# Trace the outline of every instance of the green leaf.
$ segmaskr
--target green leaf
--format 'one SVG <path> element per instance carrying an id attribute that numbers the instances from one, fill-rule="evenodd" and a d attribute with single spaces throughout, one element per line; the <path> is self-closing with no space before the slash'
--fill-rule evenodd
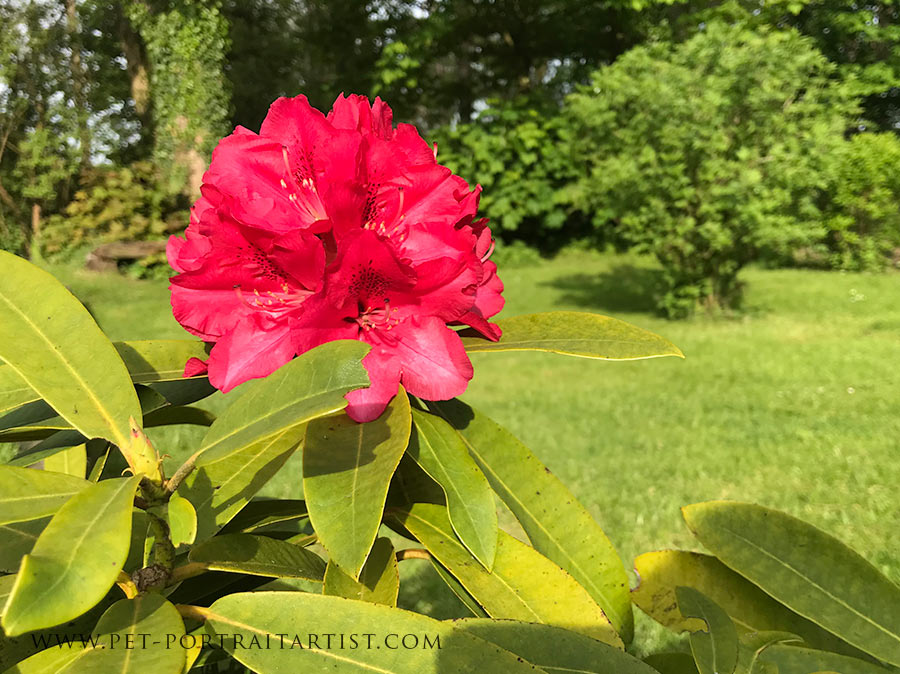
<path id="1" fill-rule="evenodd" d="M 180 545 L 193 543 L 197 532 L 197 515 L 192 503 L 176 493 L 172 495 L 167 504 L 166 513 L 166 518 L 170 531 L 171 542 L 176 548 Z"/>
<path id="2" fill-rule="evenodd" d="M 218 391 L 210 384 L 207 378 L 202 378 L 193 378 L 170 381 L 153 382 L 145 385 L 150 389 L 159 394 L 171 405 L 181 406 L 191 404 L 208 397 Z"/>
<path id="3" fill-rule="evenodd" d="M 648 656 L 643 660 L 661 674 L 698 674 L 697 668 L 691 655 L 684 653 L 657 653 Z"/>
<path id="4" fill-rule="evenodd" d="M 792 644 L 800 646 L 804 645 L 803 640 L 798 636 L 787 632 L 775 631 L 764 631 L 762 632 L 752 632 L 742 635 L 740 639 L 738 662 L 735 672 L 739 674 L 778 674 L 777 668 L 770 663 L 759 662 L 760 655 L 768 648 L 777 644 Z"/>
<path id="5" fill-rule="evenodd" d="M 144 418 L 144 427 L 149 428 L 174 425 L 193 425 L 210 427 L 216 419 L 215 415 L 203 409 L 187 406 L 166 406 L 148 413 Z"/>
<path id="6" fill-rule="evenodd" d="M 15 575 L 4 575 L 0 577 L 0 615 L 1 617 L 8 598 L 11 593 L 16 577 Z"/>
<path id="7" fill-rule="evenodd" d="M 144 383 L 171 382 L 189 384 L 205 385 L 206 395 L 213 391 L 209 385 L 206 377 L 182 378 L 184 365 L 190 357 L 206 358 L 206 345 L 196 340 L 143 340 L 137 341 L 115 342 L 113 345 L 128 369 L 132 381 L 136 384 Z M 0 365 L 0 413 L 40 400 L 41 396 L 9 365 Z"/>
<path id="8" fill-rule="evenodd" d="M 680 349 L 660 336 L 620 320 L 597 314 L 569 311 L 556 311 L 543 313 L 522 315 L 496 321 L 504 333 L 499 341 L 493 342 L 482 337 L 474 329 L 466 329 L 460 333 L 468 353 L 534 350 L 604 360 L 631 360 L 667 356 L 684 357 Z"/>
<path id="9" fill-rule="evenodd" d="M 183 380 L 184 365 L 192 356 L 204 360 L 208 357 L 206 344 L 198 340 L 137 340 L 135 341 L 116 342 L 114 346 L 127 367 L 133 382 L 137 384 L 154 382 Z M 205 377 L 195 377 L 194 379 L 205 379 Z"/>
<path id="10" fill-rule="evenodd" d="M 58 674 L 67 669 L 67 665 L 78 660 L 84 654 L 85 646 L 77 642 L 70 646 L 64 647 L 52 647 L 39 652 L 16 664 L 11 668 L 5 671 L 4 674 Z"/>
<path id="11" fill-rule="evenodd" d="M 481 413 L 459 400 L 429 404 L 430 408 L 443 416 L 459 431 L 470 453 L 481 468 L 495 491 L 518 519 L 535 549 L 568 572 L 584 587 L 601 607 L 624 641 L 630 642 L 633 632 L 633 619 L 626 570 L 613 545 L 601 528 L 563 483 L 544 466 L 533 453 L 508 431 Z"/>
<path id="12" fill-rule="evenodd" d="M 100 601 L 113 584 L 127 556 L 130 539 L 133 499 L 139 477 L 132 477 L 104 481 L 87 487 L 74 496 L 60 508 L 40 535 L 31 552 L 23 558 L 16 582 L 2 618 L 2 626 L 9 636 L 56 625 L 79 616 Z"/>
<path id="13" fill-rule="evenodd" d="M 393 546 L 388 538 L 378 538 L 375 542 L 357 581 L 347 574 L 334 562 L 329 560 L 325 573 L 323 590 L 324 594 L 333 595 L 390 606 L 396 606 L 399 590 L 399 569 Z"/>
<path id="14" fill-rule="evenodd" d="M 45 459 L 43 463 L 44 470 L 62 473 L 77 477 L 84 478 L 87 471 L 87 451 L 86 444 L 81 444 L 53 455 Z"/>
<path id="15" fill-rule="evenodd" d="M 53 417 L 47 416 L 45 425 L 49 427 L 63 427 L 67 429 L 54 432 L 35 446 L 20 452 L 7 464 L 11 465 L 24 466 L 32 465 L 67 448 L 90 442 L 79 432 L 71 429 L 62 417 L 57 416 Z M 166 406 L 167 402 L 165 398 L 155 391 L 142 385 L 137 386 L 138 397 L 143 415 Z M 97 443 L 102 440 L 92 440 Z M 39 405 L 45 405 L 42 401 Z"/>
<path id="16" fill-rule="evenodd" d="M 410 440 L 408 455 L 444 490 L 451 524 L 459 539 L 488 571 L 492 568 L 496 552 L 498 532 L 498 522 L 493 492 L 486 478 L 470 455 L 459 434 L 442 418 L 417 410 L 413 410 L 415 430 Z"/>
<path id="17" fill-rule="evenodd" d="M 342 410 L 348 404 L 344 397 L 348 392 L 368 385 L 369 381 L 361 361 L 370 348 L 367 344 L 353 340 L 341 340 L 324 344 L 305 353 L 283 366 L 266 378 L 250 381 L 242 386 L 243 394 L 231 403 L 212 425 L 201 443 L 202 463 L 209 463 L 264 439 L 317 418 Z"/>
<path id="18" fill-rule="evenodd" d="M 421 503 L 411 505 L 407 511 L 396 511 L 395 516 L 460 583 L 492 618 L 505 618 L 554 625 L 575 631 L 620 648 L 622 642 L 600 608 L 583 588 L 571 576 L 535 550 L 500 531 L 493 570 L 489 573 L 455 537 L 445 506 Z"/>
<path id="19" fill-rule="evenodd" d="M 0 305 L 4 318 L 0 323 L 0 357 L 68 422 L 86 437 L 100 437 L 110 440 L 128 454 L 136 472 L 147 472 L 149 458 L 130 451 L 131 439 L 130 419 L 140 419 L 140 406 L 126 367 L 112 345 L 87 311 L 70 292 L 48 273 L 17 256 L 0 251 L 0 261 L 5 271 L 0 277 Z"/>
<path id="20" fill-rule="evenodd" d="M 691 588 L 680 586 L 675 589 L 679 609 L 683 615 L 704 620 L 708 630 L 691 633 L 690 639 L 691 649 L 700 674 L 732 674 L 737 666 L 739 641 L 735 627 L 728 615 L 717 604 L 701 593 Z"/>
<path id="21" fill-rule="evenodd" d="M 8 365 L 0 364 L 0 413 L 4 413 L 31 402 L 41 399 L 13 368 Z"/>
<path id="22" fill-rule="evenodd" d="M 319 556 L 303 547 L 284 541 L 248 534 L 228 534 L 215 537 L 193 547 L 188 555 L 190 561 L 204 564 L 210 570 L 245 573 L 250 575 L 307 579 L 321 582 L 325 572 L 325 563 Z"/>
<path id="23" fill-rule="evenodd" d="M 245 666 L 261 674 L 275 674 L 283 672 L 375 672 L 382 674 L 446 674 L 460 672 L 522 673 L 541 674 L 539 670 L 508 652 L 442 622 L 417 614 L 376 604 L 338 597 L 297 592 L 260 592 L 233 594 L 219 599 L 208 610 L 206 628 L 214 635 L 239 635 L 244 643 L 272 644 L 271 648 L 234 648 L 225 637 L 225 648 Z M 315 634 L 301 634 L 302 646 L 290 648 L 292 636 L 298 632 L 297 625 L 315 625 Z M 404 648 L 400 639 L 404 635 L 414 635 L 416 646 Z M 325 634 L 332 634 L 330 648 L 326 640 Z M 283 649 L 280 634 L 287 634 Z M 309 643 L 309 637 L 318 637 L 317 643 Z M 343 648 L 340 643 L 341 635 L 345 635 Z M 352 646 L 350 634 L 355 636 Z"/>
<path id="24" fill-rule="evenodd" d="M 8 466 L 0 466 L 0 524 L 4 524 L 32 520 L 53 515 L 72 497 L 92 484 L 85 479 L 61 473 Z"/>
<path id="25" fill-rule="evenodd" d="M 456 627 L 492 643 L 521 657 L 551 674 L 591 673 L 600 674 L 656 674 L 655 670 L 641 661 L 609 645 L 572 631 L 548 625 L 510 620 L 496 620 L 472 618 L 453 621 Z"/>
<path id="26" fill-rule="evenodd" d="M 0 573 L 17 573 L 23 558 L 34 546 L 39 535 L 49 522 L 51 518 L 40 519 L 4 525 L 0 525 Z"/>
<path id="27" fill-rule="evenodd" d="M 680 585 L 694 588 L 707 596 L 725 610 L 734 622 L 739 633 L 777 631 L 795 633 L 813 647 L 852 655 L 860 652 L 813 623 L 798 615 L 711 556 L 698 553 L 674 550 L 666 550 L 646 553 L 636 558 L 634 564 L 640 583 L 632 592 L 633 602 L 652 618 L 666 627 L 675 631 L 703 629 L 699 620 L 682 617 L 676 603 L 675 588 Z"/>
<path id="28" fill-rule="evenodd" d="M 480 604 L 475 599 L 448 570 L 432 557 L 431 564 L 437 574 L 453 593 L 470 612 L 475 618 L 489 618 L 488 614 Z"/>
<path id="29" fill-rule="evenodd" d="M 809 524 L 778 511 L 751 504 L 728 502 L 707 502 L 684 507 L 683 514 L 688 526 L 705 546 L 724 563 L 788 607 L 865 652 L 890 664 L 900 665 L 900 589 L 866 560 L 836 539 Z"/>
<path id="30" fill-rule="evenodd" d="M 196 540 L 201 541 L 211 536 L 234 517 L 255 494 L 274 476 L 296 449 L 304 430 L 300 428 L 286 430 L 218 458 L 200 457 L 197 468 L 180 486 L 176 493 L 193 503 L 197 516 L 197 529 Z"/>
<path id="31" fill-rule="evenodd" d="M 85 649 L 80 656 L 65 668 L 60 670 L 58 674 L 77 674 L 83 672 L 102 674 L 179 674 L 183 671 L 186 656 L 178 641 L 185 633 L 183 621 L 175 607 L 159 594 L 150 593 L 133 599 L 123 599 L 111 606 L 100 618 L 94 631 L 97 646 Z"/>
<path id="32" fill-rule="evenodd" d="M 252 532 L 271 525 L 296 520 L 302 520 L 308 518 L 308 513 L 305 501 L 288 499 L 260 499 L 248 502 L 234 517 L 227 525 L 222 528 L 222 533 Z"/>
<path id="33" fill-rule="evenodd" d="M 760 662 L 775 664 L 778 669 L 778 674 L 808 674 L 814 672 L 837 672 L 841 674 L 886 674 L 889 670 L 862 660 L 829 652 L 786 645 L 773 645 L 762 652 L 759 657 Z"/>
<path id="34" fill-rule="evenodd" d="M 378 419 L 368 423 L 356 423 L 345 414 L 312 421 L 307 426 L 303 454 L 303 488 L 310 519 L 321 543 L 328 552 L 333 563 L 338 565 L 352 578 L 358 578 L 378 533 L 391 478 L 409 442 L 411 423 L 409 400 L 402 388 Z"/>

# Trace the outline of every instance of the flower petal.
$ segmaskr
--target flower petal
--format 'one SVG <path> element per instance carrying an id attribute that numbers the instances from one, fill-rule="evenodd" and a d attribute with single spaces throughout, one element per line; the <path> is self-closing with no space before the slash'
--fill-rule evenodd
<path id="1" fill-rule="evenodd" d="M 400 363 L 391 353 L 375 346 L 362 362 L 368 373 L 371 382 L 368 388 L 360 389 L 347 393 L 345 397 L 348 401 L 347 413 L 355 421 L 363 423 L 377 419 L 383 412 L 387 405 L 398 392 L 400 377 Z"/>
<path id="2" fill-rule="evenodd" d="M 252 319 L 241 322 L 230 332 L 217 342 L 210 353 L 208 361 L 210 383 L 218 389 L 225 392 L 248 380 L 267 376 L 292 359 L 295 354 L 290 337 L 290 330 L 286 324 L 277 324 L 267 329 Z"/>
<path id="3" fill-rule="evenodd" d="M 458 335 L 438 318 L 423 318 L 406 321 L 396 327 L 393 335 L 398 343 L 392 350 L 402 365 L 401 382 L 408 392 L 428 400 L 447 400 L 463 393 L 473 375 L 473 367 Z"/>

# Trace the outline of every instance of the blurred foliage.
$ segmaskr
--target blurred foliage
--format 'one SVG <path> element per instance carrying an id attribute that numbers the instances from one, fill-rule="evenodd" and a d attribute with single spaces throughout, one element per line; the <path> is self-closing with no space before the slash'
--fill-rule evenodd
<path id="1" fill-rule="evenodd" d="M 187 225 L 186 213 L 176 209 L 173 199 L 165 197 L 156 187 L 158 183 L 158 170 L 149 162 L 138 162 L 126 167 L 93 169 L 84 175 L 72 200 L 61 213 L 49 216 L 43 229 L 40 240 L 42 255 L 49 259 L 65 259 L 73 254 L 103 243 L 159 239 L 178 231 Z M 143 266 L 148 267 L 162 260 L 147 260 Z"/>
<path id="2" fill-rule="evenodd" d="M 147 0 L 125 2 L 126 15 L 142 38 L 149 62 L 152 107 L 155 129 L 154 161 L 166 171 L 166 191 L 174 193 L 180 191 L 198 197 L 199 176 L 205 169 L 211 150 L 222 136 L 228 133 L 230 94 L 225 72 L 229 25 L 221 10 L 221 3 L 214 0 Z"/>
<path id="3" fill-rule="evenodd" d="M 391 104 L 396 121 L 414 122 L 440 149 L 440 161 L 483 189 L 482 209 L 515 259 L 526 245 L 546 255 L 572 243 L 653 249 L 673 270 L 662 308 L 674 316 L 700 303 L 732 305 L 741 295 L 736 271 L 750 260 L 851 269 L 881 269 L 897 249 L 896 135 L 900 125 L 900 0 L 767 0 L 370 0 L 0 0 L 0 247 L 28 254 L 35 238 L 53 255 L 114 236 L 161 237 L 160 223 L 195 197 L 213 145 L 236 124 L 257 130 L 274 98 L 305 93 L 318 108 L 327 109 L 340 92 L 379 95 Z M 117 225 L 127 207 L 135 208 L 133 223 Z"/>
<path id="4" fill-rule="evenodd" d="M 577 171 L 570 154 L 561 150 L 570 139 L 571 131 L 555 111 L 537 109 L 524 99 L 505 104 L 501 101 L 481 112 L 474 123 L 441 129 L 431 136 L 437 143 L 439 160 L 458 174 L 478 181 L 484 190 L 480 210 L 491 219 L 492 231 L 507 242 L 520 241 L 547 252 L 555 251 L 574 238 L 590 233 L 590 224 L 582 214 L 565 201 L 561 188 L 577 178 Z"/>
<path id="5" fill-rule="evenodd" d="M 596 73 L 591 84 L 571 97 L 568 111 L 577 141 L 570 146 L 587 173 L 567 190 L 575 204 L 612 224 L 618 233 L 637 248 L 655 255 L 664 267 L 666 285 L 658 307 L 670 317 L 688 314 L 699 304 L 712 308 L 736 307 L 742 291 L 737 274 L 743 266 L 769 252 L 787 251 L 820 239 L 823 233 L 818 198 L 823 185 L 824 159 L 841 147 L 843 132 L 855 118 L 858 107 L 848 88 L 836 80 L 836 69 L 809 40 L 792 31 L 757 31 L 716 23 L 679 45 L 659 44 L 635 48 L 611 66 Z"/>
<path id="6" fill-rule="evenodd" d="M 830 172 L 829 202 L 825 208 L 827 232 L 826 239 L 830 266 L 836 269 L 853 270 L 881 270 L 900 254 L 900 140 L 892 133 L 866 133 L 853 136 L 834 156 Z"/>

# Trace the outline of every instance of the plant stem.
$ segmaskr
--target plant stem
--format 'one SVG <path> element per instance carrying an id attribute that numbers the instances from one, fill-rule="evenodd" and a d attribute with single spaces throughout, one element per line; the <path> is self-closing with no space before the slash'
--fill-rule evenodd
<path id="1" fill-rule="evenodd" d="M 166 494 L 171 495 L 177 490 L 180 485 L 195 468 L 195 463 L 201 452 L 197 452 L 190 457 L 182 464 L 165 484 L 165 490 Z"/>
<path id="2" fill-rule="evenodd" d="M 183 618 L 191 619 L 200 622 L 205 622 L 209 614 L 209 609 L 192 605 L 176 604 L 175 607 Z"/>
<path id="3" fill-rule="evenodd" d="M 169 584 L 171 585 L 196 576 L 201 574 L 207 571 L 207 565 L 199 562 L 190 562 L 174 568 L 170 577 Z"/>
<path id="4" fill-rule="evenodd" d="M 168 524 L 161 518 L 152 512 L 147 511 L 149 521 L 154 534 L 154 555 L 155 563 L 170 572 L 173 568 L 175 555 L 175 549 L 171 541 L 170 537 Z"/>

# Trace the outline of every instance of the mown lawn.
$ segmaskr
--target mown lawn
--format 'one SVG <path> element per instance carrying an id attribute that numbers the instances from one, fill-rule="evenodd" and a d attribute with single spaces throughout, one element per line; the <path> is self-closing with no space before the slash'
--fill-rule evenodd
<path id="1" fill-rule="evenodd" d="M 850 544 L 895 580 L 900 581 L 900 488 L 900 274 L 872 275 L 790 270 L 749 269 L 746 309 L 740 317 L 669 322 L 652 314 L 653 265 L 636 258 L 575 252 L 535 265 L 505 269 L 507 315 L 557 309 L 575 309 L 610 314 L 660 333 L 680 346 L 688 358 L 612 363 L 533 353 L 482 354 L 474 357 L 476 375 L 465 398 L 519 435 L 590 509 L 627 560 L 644 551 L 669 547 L 696 547 L 680 520 L 679 505 L 710 499 L 743 499 L 782 509 L 813 522 Z M 62 268 L 53 270 L 86 302 L 112 339 L 185 336 L 170 315 L 165 283 L 131 281 Z M 442 616 L 455 612 L 453 604 L 434 594 L 432 582 L 419 579 L 406 597 Z M 197 431 L 156 434 L 160 448 L 177 458 Z M 269 489 L 271 494 L 294 494 L 297 469 L 281 473 Z"/>

